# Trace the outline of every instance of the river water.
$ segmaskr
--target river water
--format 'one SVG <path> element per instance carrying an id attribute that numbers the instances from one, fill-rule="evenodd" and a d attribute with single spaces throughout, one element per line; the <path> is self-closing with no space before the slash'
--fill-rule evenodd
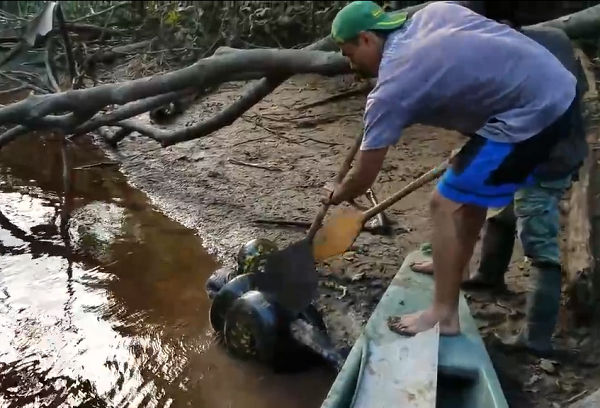
<path id="1" fill-rule="evenodd" d="M 153 208 L 144 194 L 130 186 L 115 164 L 90 142 L 83 139 L 67 147 L 71 180 L 65 190 L 61 139 L 29 135 L 0 150 L 0 405 L 8 407 L 171 407 L 185 406 L 219 408 L 320 407 L 335 376 L 323 367 L 301 373 L 279 375 L 254 363 L 235 360 L 216 342 L 208 321 L 209 301 L 204 290 L 205 280 L 219 265 L 203 248 L 201 240 L 194 232 L 174 222 Z"/>

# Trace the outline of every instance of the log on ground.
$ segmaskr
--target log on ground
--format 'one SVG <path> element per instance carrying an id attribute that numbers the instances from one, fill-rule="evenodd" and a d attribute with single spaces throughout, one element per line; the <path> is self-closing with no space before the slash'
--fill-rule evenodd
<path id="1" fill-rule="evenodd" d="M 595 298 L 593 281 L 594 265 L 594 259 L 591 247 L 591 233 L 590 184 L 591 173 L 594 168 L 595 151 L 591 148 L 580 172 L 580 179 L 572 185 L 569 203 L 569 212 L 567 217 L 564 268 L 567 280 L 566 290 L 568 307 L 578 322 L 588 321 L 593 311 Z M 596 89 L 594 76 L 590 69 L 591 63 L 581 49 L 576 49 L 576 55 L 580 61 L 588 83 L 588 90 L 583 97 L 584 110 L 588 116 L 595 111 L 598 97 Z M 589 145 L 593 146 L 598 140 L 597 129 L 588 117 L 586 136 Z"/>

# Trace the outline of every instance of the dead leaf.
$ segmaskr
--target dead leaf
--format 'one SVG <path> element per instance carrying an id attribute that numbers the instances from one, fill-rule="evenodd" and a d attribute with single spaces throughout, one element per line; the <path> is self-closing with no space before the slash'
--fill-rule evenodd
<path id="1" fill-rule="evenodd" d="M 556 373 L 556 367 L 558 363 L 554 361 L 546 359 L 541 359 L 539 365 L 540 368 L 547 373 L 552 374 Z"/>
<path id="2" fill-rule="evenodd" d="M 356 273 L 351 279 L 351 282 L 356 282 L 362 280 L 364 278 L 365 274 L 364 272 L 358 272 L 360 273 Z"/>
<path id="3" fill-rule="evenodd" d="M 351 261 L 355 258 L 356 252 L 352 251 L 349 251 L 343 254 L 342 258 L 346 260 Z"/>
<path id="4" fill-rule="evenodd" d="M 534 384 L 538 381 L 540 380 L 541 376 L 536 374 L 532 376 L 531 379 L 524 384 L 527 388 L 528 387 Z"/>
<path id="5" fill-rule="evenodd" d="M 572 393 L 575 389 L 574 385 L 566 381 L 562 381 L 558 379 L 557 379 L 555 383 L 558 388 L 563 392 L 570 393 Z"/>

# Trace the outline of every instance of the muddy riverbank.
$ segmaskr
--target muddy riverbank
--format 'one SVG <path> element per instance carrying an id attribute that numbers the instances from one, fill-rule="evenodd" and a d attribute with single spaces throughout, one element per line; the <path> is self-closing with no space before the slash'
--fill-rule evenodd
<path id="1" fill-rule="evenodd" d="M 0 405 L 4 407 L 113 407 L 270 407 L 281 406 L 302 407 L 319 406 L 335 376 L 329 370 L 318 368 L 296 375 L 279 376 L 262 367 L 233 360 L 216 342 L 208 321 L 209 302 L 203 284 L 220 263 L 205 250 L 196 232 L 170 219 L 152 205 L 145 194 L 131 187 L 115 162 L 110 160 L 88 139 L 82 139 L 68 148 L 72 179 L 65 200 L 61 143 L 58 138 L 31 136 L 21 138 L 0 152 Z"/>
<path id="2" fill-rule="evenodd" d="M 286 405 L 300 408 L 320 406 L 336 374 L 320 366 L 302 373 L 277 375 L 265 367 L 231 358 L 216 342 L 207 319 L 209 302 L 203 288 L 207 278 L 219 265 L 233 265 L 239 246 L 253 238 L 266 237 L 282 248 L 305 235 L 305 229 L 264 226 L 256 220 L 311 221 L 318 210 L 323 184 L 333 178 L 361 126 L 364 94 L 309 109 L 304 106 L 356 85 L 348 78 L 323 79 L 315 76 L 295 76 L 236 122 L 208 137 L 163 149 L 150 139 L 132 135 L 111 150 L 97 138 L 81 138 L 68 147 L 72 180 L 65 193 L 60 139 L 54 137 L 29 135 L 0 150 L 0 311 L 0 401 L 7 406 L 150 406 L 271 407 Z M 407 253 L 430 240 L 428 200 L 434 184 L 429 184 L 386 211 L 393 222 L 393 235 L 385 236 L 362 233 L 351 251 L 319 267 L 321 285 L 318 303 L 336 345 L 351 346 Z M 588 363 L 558 362 L 505 353 L 491 344 L 487 345 L 512 407 L 556 407 L 592 389 L 599 379 L 597 343 L 587 330 L 572 330 L 564 320 L 556 338 L 558 346 L 581 350 Z M 390 152 L 374 190 L 382 200 L 441 162 L 464 141 L 460 135 L 416 125 L 406 131 L 397 147 Z M 517 242 L 507 282 L 513 294 L 501 297 L 468 295 L 483 337 L 515 331 L 522 323 L 529 269 Z M 236 98 L 243 85 L 231 83 L 198 104 L 172 127 L 206 119 Z M 478 255 L 474 257 L 470 268 L 477 268 Z M 62 222 L 67 207 L 68 223 Z"/>
<path id="3" fill-rule="evenodd" d="M 273 219 L 311 222 L 319 207 L 319 199 L 324 195 L 323 184 L 333 178 L 361 126 L 362 96 L 312 109 L 303 109 L 302 105 L 328 96 L 349 85 L 348 78 L 337 78 L 326 81 L 314 76 L 298 76 L 291 80 L 233 124 L 205 138 L 162 149 L 154 142 L 146 138 L 132 136 L 120 143 L 118 149 L 110 153 L 113 159 L 120 161 L 131 182 L 146 192 L 164 212 L 186 226 L 197 230 L 207 246 L 225 264 L 232 262 L 239 246 L 252 238 L 267 237 L 282 247 L 303 237 L 305 229 L 273 227 L 256 224 L 256 220 Z M 417 247 L 428 238 L 429 226 L 426 203 L 431 186 L 426 186 L 403 200 L 387 212 L 395 222 L 393 236 L 380 236 L 363 233 L 356 243 L 354 250 L 330 262 L 321 269 L 324 283 L 320 305 L 338 342 L 352 344 L 387 285 L 388 280 L 397 271 L 404 253 Z M 406 134 L 404 143 L 393 151 L 377 184 L 379 198 L 385 197 L 444 160 L 450 149 L 461 142 L 453 136 L 433 129 L 417 128 Z M 206 119 L 233 100 L 242 89 L 242 85 L 228 85 L 225 90 L 202 101 L 170 128 Z M 244 163 L 261 165 L 265 168 L 248 167 Z"/>
<path id="4" fill-rule="evenodd" d="M 110 151 L 111 158 L 122 163 L 121 167 L 133 184 L 145 191 L 166 214 L 198 232 L 211 252 L 224 264 L 232 263 L 239 246 L 252 238 L 267 237 L 283 247 L 304 236 L 306 230 L 266 226 L 254 223 L 261 218 L 310 222 L 318 210 L 323 184 L 334 177 L 347 151 L 361 128 L 364 95 L 310 108 L 303 107 L 352 86 L 351 78 L 324 79 L 314 76 L 295 76 L 232 125 L 205 138 L 162 149 L 152 140 L 134 135 L 121 142 L 117 150 Z M 363 232 L 350 252 L 319 267 L 322 284 L 318 304 L 337 345 L 352 345 L 405 255 L 430 239 L 427 201 L 434 185 L 429 184 L 392 207 L 387 213 L 395 223 L 393 236 L 378 236 Z M 490 345 L 489 350 L 497 367 L 511 406 L 552 407 L 584 392 L 600 375 L 595 363 L 584 366 L 556 364 L 531 357 L 507 355 Z M 459 135 L 433 128 L 414 126 L 406 131 L 400 143 L 390 153 L 374 189 L 380 199 L 387 197 L 445 159 L 451 150 L 461 145 L 464 139 Z M 529 266 L 523 258 L 520 246 L 517 242 L 507 284 L 514 294 L 501 298 L 468 296 L 484 338 L 494 333 L 506 334 L 522 325 Z M 233 101 L 243 89 L 243 84 L 228 84 L 219 92 L 200 102 L 169 128 L 184 126 L 206 119 Z M 585 331 L 573 331 L 565 327 L 556 334 L 559 346 L 581 349 L 593 363 L 596 359 L 593 342 Z M 477 253 L 471 264 L 472 269 L 477 267 Z M 244 162 L 262 167 L 249 167 Z"/>

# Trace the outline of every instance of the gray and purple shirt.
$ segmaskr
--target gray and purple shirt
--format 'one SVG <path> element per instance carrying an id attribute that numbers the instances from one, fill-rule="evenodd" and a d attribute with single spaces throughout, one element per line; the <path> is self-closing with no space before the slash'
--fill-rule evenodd
<path id="1" fill-rule="evenodd" d="M 393 146 L 399 141 L 403 129 L 417 123 L 480 136 L 497 142 L 516 143 L 527 139 L 539 133 L 562 115 L 571 104 L 576 94 L 577 81 L 573 74 L 546 48 L 519 32 L 480 15 L 458 4 L 440 1 L 432 3 L 418 12 L 399 30 L 390 34 L 385 44 L 376 86 L 368 96 L 364 115 L 365 131 L 361 151 Z"/>

